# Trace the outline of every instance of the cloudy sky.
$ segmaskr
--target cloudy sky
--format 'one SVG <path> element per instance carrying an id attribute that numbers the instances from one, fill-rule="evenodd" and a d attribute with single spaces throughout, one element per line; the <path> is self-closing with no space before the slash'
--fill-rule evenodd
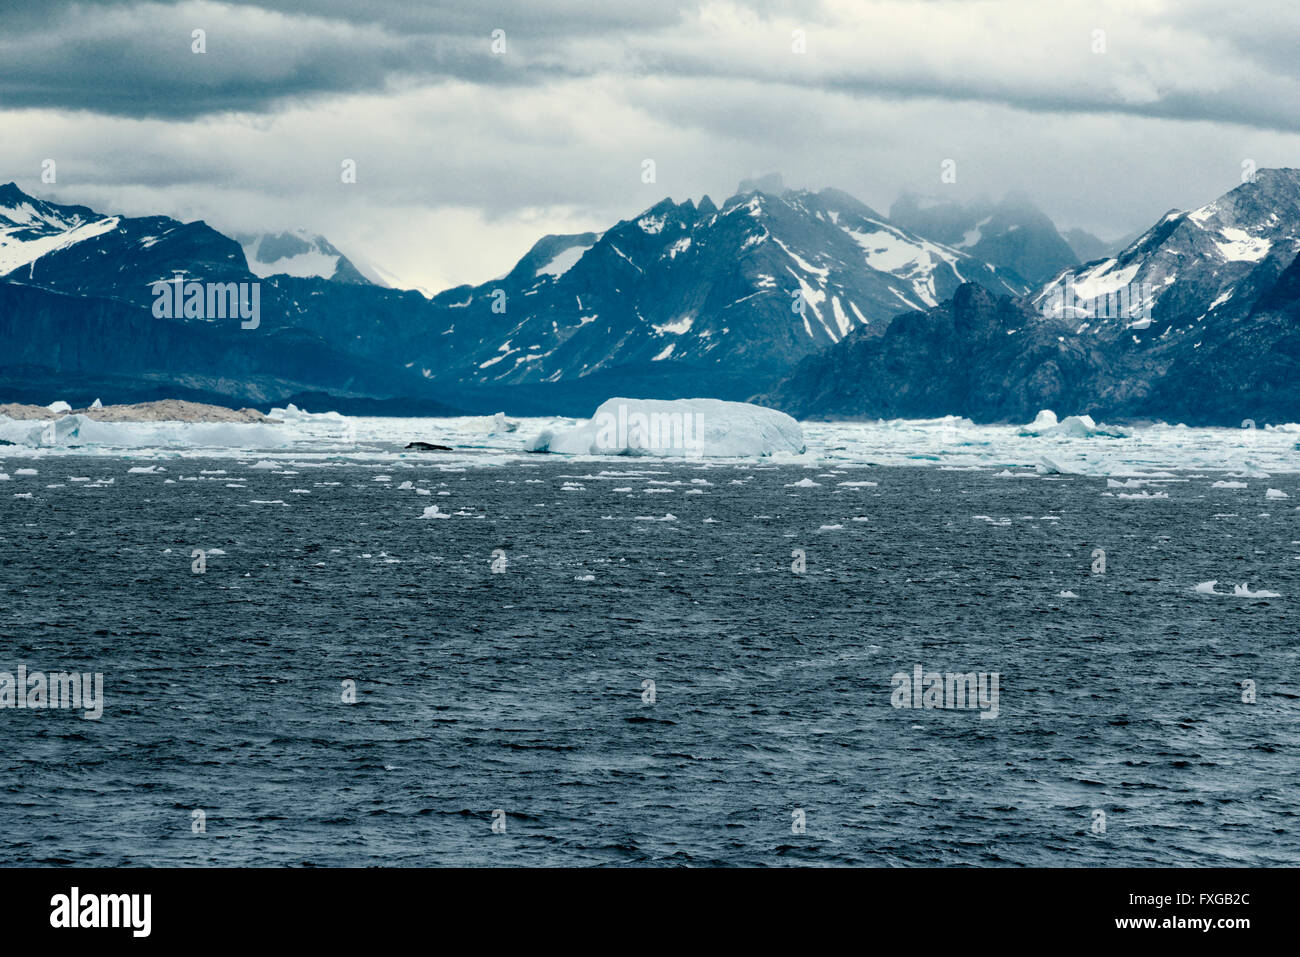
<path id="1" fill-rule="evenodd" d="M 403 285 L 433 290 L 501 275 L 541 234 L 602 229 L 666 197 L 724 199 L 747 176 L 780 170 L 790 186 L 844 188 L 884 212 L 902 189 L 959 201 L 1025 191 L 1062 227 L 1084 227 L 1108 240 L 1146 226 L 1170 208 L 1199 206 L 1241 182 L 1241 165 L 1300 166 L 1300 10 L 1293 0 L 1225 4 L 1220 0 L 619 0 L 294 0 L 224 3 L 48 0 L 38 4 L 0 4 L 0 179 L 56 201 L 85 203 L 105 212 L 203 219 L 228 232 L 304 227 L 326 235 L 347 254 L 388 271 Z M 40 182 L 45 159 L 57 162 L 57 184 Z M 956 161 L 956 183 L 939 181 L 945 159 Z M 356 183 L 341 182 L 344 160 L 356 162 Z M 206 53 L 193 53 L 194 30 L 205 30 Z M 656 182 L 641 181 L 645 159 L 654 159 Z"/>

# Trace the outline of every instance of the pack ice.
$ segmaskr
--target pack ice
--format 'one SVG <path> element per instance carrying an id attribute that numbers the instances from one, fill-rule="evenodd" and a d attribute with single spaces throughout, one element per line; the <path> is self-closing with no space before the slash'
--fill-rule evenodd
<path id="1" fill-rule="evenodd" d="M 649 400 L 645 399 L 612 398 L 599 405 L 591 419 L 570 429 L 545 429 L 525 445 L 528 451 L 584 455 L 639 455 L 663 457 L 722 457 L 749 458 L 784 453 L 801 454 L 806 450 L 802 429 L 792 417 L 779 411 L 747 403 L 708 399 Z"/>

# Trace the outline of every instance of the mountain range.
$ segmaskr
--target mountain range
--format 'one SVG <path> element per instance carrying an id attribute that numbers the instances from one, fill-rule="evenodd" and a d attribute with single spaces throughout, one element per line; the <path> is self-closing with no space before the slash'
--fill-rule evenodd
<path id="1" fill-rule="evenodd" d="M 804 418 L 963 414 L 979 421 L 1028 420 L 1040 407 L 1122 419 L 1159 418 L 1226 424 L 1300 418 L 1293 342 L 1300 282 L 1292 268 L 1300 239 L 1300 172 L 1262 169 L 1255 178 L 1196 211 L 1172 211 L 1120 251 L 1075 230 L 1067 238 L 1023 195 L 963 206 L 902 196 L 885 216 L 840 190 L 789 190 L 772 178 L 748 182 L 724 203 L 664 200 L 600 233 L 543 236 L 501 279 L 426 295 L 388 286 L 381 268 L 345 256 L 325 238 L 302 231 L 228 237 L 202 222 L 110 215 L 30 197 L 11 182 L 0 189 L 0 397 L 14 401 L 126 402 L 169 396 L 241 406 L 295 401 L 312 408 L 415 414 L 461 411 L 585 415 L 610 394 L 660 398 L 691 396 L 762 400 Z M 227 318 L 155 318 L 154 285 L 180 274 L 190 283 L 260 283 L 260 318 L 254 329 Z M 1150 290 L 1141 318 L 1097 316 L 1052 292 L 1067 285 L 1086 299 L 1129 288 Z"/>

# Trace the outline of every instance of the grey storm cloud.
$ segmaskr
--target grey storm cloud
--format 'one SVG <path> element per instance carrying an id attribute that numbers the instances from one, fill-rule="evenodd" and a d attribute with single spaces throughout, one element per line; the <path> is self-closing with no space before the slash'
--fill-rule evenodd
<path id="1" fill-rule="evenodd" d="M 289 103 L 332 94 L 382 91 L 392 85 L 447 79 L 489 86 L 537 85 L 573 76 L 614 75 L 744 79 L 863 96 L 986 101 L 1038 112 L 1099 112 L 1174 119 L 1220 121 L 1282 131 L 1300 130 L 1300 68 L 1294 55 L 1300 24 L 1285 0 L 1224 11 L 1196 0 L 1168 11 L 1175 34 L 1148 15 L 1109 12 L 1092 19 L 1109 25 L 1110 49 L 1096 70 L 1087 62 L 1085 19 L 1024 39 L 1009 17 L 1026 6 L 1003 3 L 1008 13 L 989 15 L 982 10 L 995 5 L 940 2 L 913 4 L 913 32 L 885 28 L 854 57 L 855 29 L 876 32 L 880 18 L 851 22 L 851 4 L 833 2 L 665 3 L 604 3 L 587 0 L 511 0 L 473 4 L 414 3 L 409 0 L 309 0 L 152 3 L 104 0 L 7 9 L 0 13 L 0 107 L 84 110 L 113 115 L 180 119 L 225 112 L 267 112 Z M 782 48 L 790 24 L 808 32 L 809 56 L 797 59 Z M 1038 76 L 1006 74 L 1007 56 L 1038 64 Z M 505 30 L 510 55 L 492 56 L 489 39 L 494 29 Z M 207 55 L 191 53 L 191 32 L 206 30 Z M 951 22 L 962 30 L 944 38 L 928 32 L 936 22 Z M 731 35 L 711 36 L 720 12 L 731 21 Z M 1277 27 L 1261 31 L 1260 21 L 1275 8 Z"/>
<path id="2" fill-rule="evenodd" d="M 1235 185 L 1243 163 L 1300 167 L 1300 11 L 1291 0 L 1262 0 L 1226 7 L 1218 0 L 672 0 L 660 3 L 613 0 L 233 0 L 0 2 L 0 177 L 51 198 L 134 215 L 161 213 L 248 232 L 310 226 L 354 257 L 380 259 L 402 280 L 428 289 L 500 275 L 542 234 L 603 229 L 665 198 L 726 197 L 742 177 L 780 169 L 793 186 L 836 186 L 885 211 L 901 189 L 935 194 L 940 161 L 955 158 L 961 175 L 943 194 L 954 201 L 1025 190 L 1063 227 L 1082 226 L 1110 239 L 1146 227 L 1169 208 L 1201 205 Z M 355 188 L 339 185 L 341 160 L 355 160 L 360 171 Z M 45 159 L 58 158 L 58 185 L 38 179 Z M 508 53 L 492 54 L 492 31 L 505 30 Z M 195 29 L 206 30 L 206 54 L 190 52 Z M 657 161 L 657 182 L 640 179 L 645 157 Z"/>

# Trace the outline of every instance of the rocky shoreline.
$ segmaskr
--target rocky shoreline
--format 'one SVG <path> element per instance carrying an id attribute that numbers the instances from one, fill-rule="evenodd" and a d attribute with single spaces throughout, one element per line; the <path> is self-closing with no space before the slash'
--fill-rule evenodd
<path id="1" fill-rule="evenodd" d="M 96 421 L 117 422 L 156 422 L 173 421 L 186 422 L 269 423 L 277 421 L 252 408 L 235 409 L 181 400 L 167 399 L 152 402 L 118 405 L 94 405 L 83 409 L 59 408 L 60 403 L 53 403 L 54 408 L 17 403 L 0 404 L 0 415 L 16 420 L 55 420 L 68 415 L 83 415 Z"/>

